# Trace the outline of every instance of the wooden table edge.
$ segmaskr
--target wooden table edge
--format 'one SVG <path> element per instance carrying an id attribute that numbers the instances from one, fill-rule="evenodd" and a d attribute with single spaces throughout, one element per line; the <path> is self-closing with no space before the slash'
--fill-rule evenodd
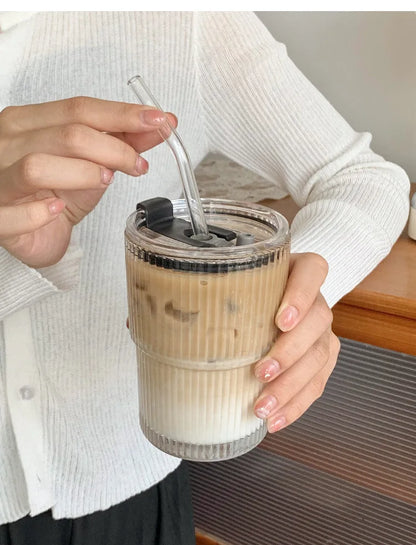
<path id="1" fill-rule="evenodd" d="M 216 537 L 210 534 L 208 534 L 197 528 L 196 529 L 196 545 L 232 545 L 227 542 L 220 540 Z"/>

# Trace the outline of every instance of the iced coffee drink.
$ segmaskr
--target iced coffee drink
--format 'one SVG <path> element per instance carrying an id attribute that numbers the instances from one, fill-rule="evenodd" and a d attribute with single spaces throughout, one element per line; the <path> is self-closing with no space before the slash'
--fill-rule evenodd
<path id="1" fill-rule="evenodd" d="M 236 239 L 218 247 L 203 246 L 195 247 L 156 232 L 144 225 L 139 212 L 130 216 L 126 230 L 126 255 L 130 332 L 136 344 L 139 376 L 140 422 L 143 431 L 152 444 L 171 454 L 193 460 L 219 460 L 239 455 L 251 449 L 262 440 L 266 432 L 265 422 L 254 415 L 253 406 L 263 387 L 253 374 L 253 365 L 268 351 L 276 336 L 274 319 L 287 279 L 289 251 L 289 234 L 286 220 L 274 211 L 260 206 L 208 200 L 203 204 L 209 224 L 236 234 Z M 187 214 L 183 201 L 174 201 L 174 210 L 178 218 Z M 247 243 L 237 245 L 242 232 Z"/>

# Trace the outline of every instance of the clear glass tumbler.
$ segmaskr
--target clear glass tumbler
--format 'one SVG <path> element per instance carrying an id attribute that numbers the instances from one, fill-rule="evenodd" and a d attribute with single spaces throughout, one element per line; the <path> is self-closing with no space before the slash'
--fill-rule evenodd
<path id="1" fill-rule="evenodd" d="M 172 455 L 191 460 L 212 461 L 235 457 L 249 451 L 263 439 L 266 433 L 266 424 L 253 413 L 254 403 L 263 388 L 254 375 L 253 366 L 269 349 L 275 339 L 277 331 L 274 320 L 285 286 L 288 274 L 290 239 L 288 224 L 285 218 L 275 211 L 259 205 L 204 198 L 203 207 L 209 224 L 249 235 L 251 243 L 240 246 L 205 248 L 196 248 L 155 232 L 145 226 L 140 211 L 128 217 L 125 234 L 126 262 L 130 331 L 137 348 L 140 410 L 140 425 L 146 437 L 158 448 Z M 173 202 L 174 216 L 187 219 L 187 207 L 184 200 L 177 200 Z"/>

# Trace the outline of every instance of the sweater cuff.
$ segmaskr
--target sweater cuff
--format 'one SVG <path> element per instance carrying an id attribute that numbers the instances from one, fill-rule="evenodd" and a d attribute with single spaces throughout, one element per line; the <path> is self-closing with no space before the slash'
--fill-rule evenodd
<path id="1" fill-rule="evenodd" d="M 38 269 L 30 267 L 11 255 L 6 249 L 0 247 L 0 320 L 22 308 L 29 306 L 49 295 L 74 288 L 79 281 L 82 250 L 78 245 L 70 244 L 63 258 L 56 265 Z"/>
<path id="2" fill-rule="evenodd" d="M 395 240 L 388 240 L 381 230 L 376 228 L 371 219 L 354 207 L 344 204 L 342 208 L 335 203 L 328 201 L 307 206 L 299 212 L 292 223 L 292 236 L 291 251 L 295 253 L 314 252 L 325 258 L 329 266 L 329 271 L 321 292 L 330 308 L 334 306 L 343 296 L 349 292 L 367 276 L 390 251 Z M 392 226 L 392 236 L 398 237 L 403 226 L 397 223 L 394 234 Z"/>

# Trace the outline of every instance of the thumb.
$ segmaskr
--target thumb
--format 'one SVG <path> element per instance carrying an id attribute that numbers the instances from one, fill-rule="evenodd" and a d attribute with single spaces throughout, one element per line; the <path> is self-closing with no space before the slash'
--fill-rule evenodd
<path id="1" fill-rule="evenodd" d="M 293 329 L 303 318 L 307 314 L 320 292 L 320 289 L 328 273 L 328 264 L 322 256 L 314 253 L 301 253 L 291 255 L 291 265 L 287 285 L 279 308 L 275 320 L 276 324 L 279 329 L 284 332 Z"/>

